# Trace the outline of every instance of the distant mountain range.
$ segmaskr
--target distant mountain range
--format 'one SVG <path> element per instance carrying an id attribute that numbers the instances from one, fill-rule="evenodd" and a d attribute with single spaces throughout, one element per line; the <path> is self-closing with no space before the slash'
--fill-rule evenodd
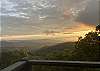
<path id="1" fill-rule="evenodd" d="M 61 41 L 57 41 L 52 39 L 41 39 L 37 40 L 16 40 L 4 41 L 6 40 L 1 41 L 1 47 L 6 47 L 4 48 L 9 47 L 31 47 L 40 48 L 41 47 L 54 45 L 58 43 L 61 43 Z"/>
<path id="2" fill-rule="evenodd" d="M 65 43 L 61 43 L 51 46 L 40 48 L 37 52 L 41 54 L 45 54 L 55 52 L 60 52 L 65 50 L 63 49 L 74 49 L 75 43 L 76 42 L 63 42 Z"/>

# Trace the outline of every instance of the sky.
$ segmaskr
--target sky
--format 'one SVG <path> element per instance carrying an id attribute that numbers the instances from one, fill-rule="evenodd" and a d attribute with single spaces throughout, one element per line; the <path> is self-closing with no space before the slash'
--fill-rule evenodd
<path id="1" fill-rule="evenodd" d="M 0 21 L 1 27 L 1 35 L 0 39 L 7 40 L 23 40 L 28 39 L 26 40 L 35 39 L 44 39 L 59 38 L 64 39 L 67 41 L 69 40 L 72 41 L 76 41 L 79 36 L 83 36 L 83 38 L 85 34 L 91 31 L 94 31 L 97 24 L 99 24 L 99 19 L 100 21 L 99 14 L 99 0 L 19 0 L 0 0 L 1 7 L 0 10 L 0 15 L 1 23 Z M 66 38 L 68 39 L 66 40 L 65 38 Z"/>

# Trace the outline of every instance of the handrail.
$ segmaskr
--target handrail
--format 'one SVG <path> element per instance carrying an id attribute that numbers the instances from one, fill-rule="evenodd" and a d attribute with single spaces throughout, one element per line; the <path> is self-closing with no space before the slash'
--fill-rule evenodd
<path id="1" fill-rule="evenodd" d="M 19 71 L 24 68 L 27 63 L 26 61 L 20 61 L 18 62 L 17 62 L 11 65 L 6 68 L 5 68 L 2 70 L 0 71 Z"/>
<path id="2" fill-rule="evenodd" d="M 82 61 L 65 61 L 51 60 L 29 60 L 28 62 L 33 65 L 43 65 L 56 66 L 63 66 L 76 67 L 81 67 L 84 68 L 82 67 L 87 68 L 100 68 L 100 62 L 96 62 Z"/>
<path id="3" fill-rule="evenodd" d="M 32 71 L 32 65 L 41 65 L 54 66 L 60 66 L 73 67 L 87 68 L 100 68 L 100 62 L 93 62 L 79 61 L 63 61 L 49 60 L 24 60 L 20 61 L 15 63 L 16 64 L 11 65 L 6 68 L 0 71 Z"/>

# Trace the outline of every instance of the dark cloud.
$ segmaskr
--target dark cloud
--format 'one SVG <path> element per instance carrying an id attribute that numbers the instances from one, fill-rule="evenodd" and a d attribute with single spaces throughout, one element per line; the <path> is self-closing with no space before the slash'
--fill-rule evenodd
<path id="1" fill-rule="evenodd" d="M 100 16 L 99 12 L 100 14 L 99 7 L 99 2 L 98 1 L 100 0 L 91 0 L 88 4 L 86 10 L 80 13 L 78 19 L 77 17 L 77 21 L 78 21 L 82 22 L 96 25 L 96 24 L 100 23 L 99 20 L 100 20 L 99 16 Z"/>

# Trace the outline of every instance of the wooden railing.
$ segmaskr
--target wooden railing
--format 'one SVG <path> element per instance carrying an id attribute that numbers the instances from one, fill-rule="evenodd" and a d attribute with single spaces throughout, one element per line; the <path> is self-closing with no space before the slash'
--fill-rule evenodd
<path id="1" fill-rule="evenodd" d="M 0 71 L 32 71 L 32 65 L 40 65 L 53 66 L 60 66 L 73 67 L 87 68 L 100 68 L 100 62 L 91 62 L 77 61 L 59 61 L 45 60 L 24 60 L 17 62 L 14 64 Z"/>

